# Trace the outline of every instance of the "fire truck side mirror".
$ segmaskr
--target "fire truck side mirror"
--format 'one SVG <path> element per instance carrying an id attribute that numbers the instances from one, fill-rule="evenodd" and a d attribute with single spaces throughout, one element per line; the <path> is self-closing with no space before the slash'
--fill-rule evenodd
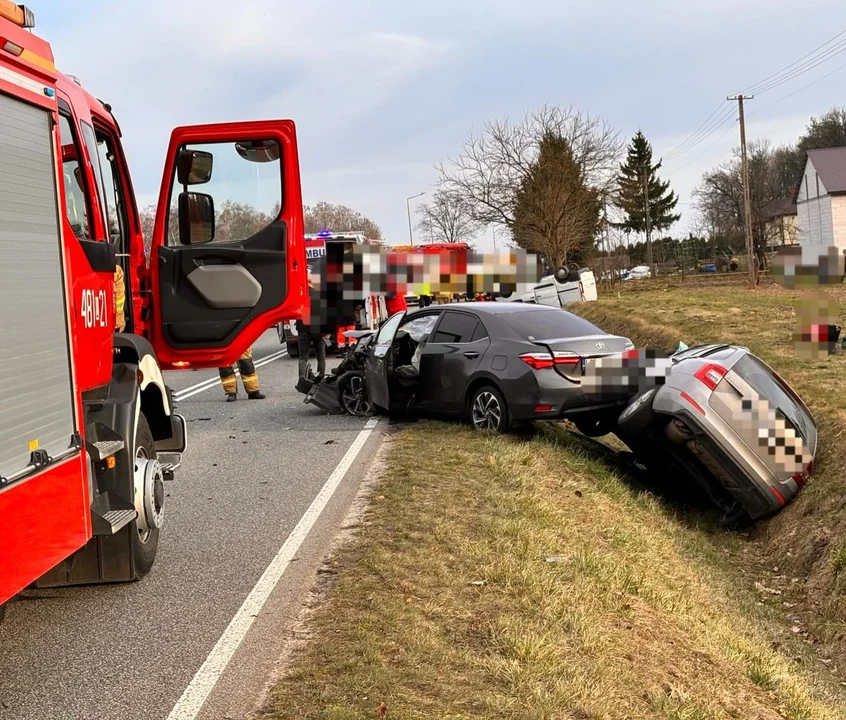
<path id="1" fill-rule="evenodd" d="M 190 192 L 181 192 L 178 197 L 178 219 L 180 243 L 184 245 L 192 245 L 210 242 L 214 238 L 215 230 L 215 219 L 214 202 L 212 196 L 206 194 Z"/>
<path id="2" fill-rule="evenodd" d="M 179 153 L 177 163 L 177 178 L 180 185 L 185 186 L 203 184 L 209 182 L 212 176 L 213 162 L 213 155 L 207 152 L 201 151 L 182 149 Z"/>

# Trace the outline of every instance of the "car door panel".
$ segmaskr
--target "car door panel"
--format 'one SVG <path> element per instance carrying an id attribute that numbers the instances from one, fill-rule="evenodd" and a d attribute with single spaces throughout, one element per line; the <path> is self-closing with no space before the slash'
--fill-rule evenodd
<path id="1" fill-rule="evenodd" d="M 474 342 L 463 341 L 472 339 L 480 323 L 477 317 L 469 314 L 447 311 L 432 333 L 432 338 L 424 348 L 421 360 L 420 394 L 428 409 L 441 412 L 454 413 L 463 413 L 466 388 L 490 344 L 489 337 L 484 337 Z M 451 337 L 464 342 L 443 342 Z M 456 316 L 463 317 L 462 323 L 455 325 Z"/>
<path id="2" fill-rule="evenodd" d="M 471 379 L 479 366 L 482 357 L 491 343 L 488 338 L 471 343 L 446 346 L 447 350 L 442 357 L 439 392 L 439 401 L 448 412 L 455 413 L 463 412 L 465 405 L 465 393 Z"/>
<path id="3" fill-rule="evenodd" d="M 406 312 L 400 312 L 389 318 L 379 330 L 365 362 L 365 384 L 371 402 L 380 408 L 387 410 L 390 406 L 389 381 L 390 366 L 393 354 L 393 342 L 400 324 L 405 316 Z"/>

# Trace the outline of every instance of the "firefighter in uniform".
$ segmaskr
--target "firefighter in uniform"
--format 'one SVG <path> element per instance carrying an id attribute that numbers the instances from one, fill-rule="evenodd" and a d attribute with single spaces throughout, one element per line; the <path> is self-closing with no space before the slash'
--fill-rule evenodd
<path id="1" fill-rule="evenodd" d="M 115 319 L 115 323 L 116 331 L 120 333 L 124 332 L 126 324 L 125 315 L 125 290 L 124 273 L 121 267 L 117 264 L 114 276 Z"/>
<path id="2" fill-rule="evenodd" d="M 243 385 L 249 399 L 261 400 L 266 397 L 260 390 L 255 367 L 252 357 L 252 348 L 248 348 L 244 354 L 238 359 L 237 364 L 240 372 Z M 233 366 L 219 368 L 219 375 L 226 395 L 227 403 L 237 400 L 237 380 Z"/>

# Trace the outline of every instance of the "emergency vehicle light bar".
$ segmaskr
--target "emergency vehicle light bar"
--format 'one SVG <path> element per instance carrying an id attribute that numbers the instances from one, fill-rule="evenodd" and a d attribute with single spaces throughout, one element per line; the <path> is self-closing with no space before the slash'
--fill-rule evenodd
<path id="1" fill-rule="evenodd" d="M 18 5 L 10 0 L 0 0 L 0 17 L 4 18 L 23 28 L 31 29 L 35 27 L 35 18 L 34 13 L 23 5 Z"/>

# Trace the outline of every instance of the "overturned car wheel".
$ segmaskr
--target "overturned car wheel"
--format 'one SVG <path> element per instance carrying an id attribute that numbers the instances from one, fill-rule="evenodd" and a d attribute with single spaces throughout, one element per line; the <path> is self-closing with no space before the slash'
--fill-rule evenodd
<path id="1" fill-rule="evenodd" d="M 348 414 L 355 416 L 365 416 L 371 414 L 373 407 L 366 390 L 363 372 L 359 371 L 351 371 L 341 375 L 337 381 L 337 390 L 341 405 Z"/>
<path id="2" fill-rule="evenodd" d="M 621 414 L 617 422 L 620 429 L 628 436 L 638 436 L 652 425 L 655 419 L 655 413 L 652 406 L 657 390 L 653 388 L 642 393 L 633 399 Z"/>

